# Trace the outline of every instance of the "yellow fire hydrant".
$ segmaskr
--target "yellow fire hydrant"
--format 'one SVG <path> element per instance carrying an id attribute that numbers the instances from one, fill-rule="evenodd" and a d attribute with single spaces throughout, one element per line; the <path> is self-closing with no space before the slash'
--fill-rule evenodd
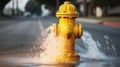
<path id="1" fill-rule="evenodd" d="M 64 62 L 62 63 L 67 62 L 76 62 L 80 60 L 80 56 L 75 52 L 75 47 L 74 43 L 76 38 L 81 38 L 83 32 L 83 28 L 82 28 L 81 24 L 76 24 L 75 22 L 75 18 L 79 17 L 78 16 L 78 12 L 76 10 L 75 6 L 73 5 L 68 1 L 65 2 L 60 6 L 58 11 L 57 11 L 56 15 L 59 20 L 59 24 L 53 23 L 51 30 L 51 32 L 55 33 L 56 35 L 59 39 L 58 38 L 59 43 L 55 45 L 59 45 L 56 47 L 58 52 L 57 52 L 55 56 L 54 55 L 52 60 L 54 60 L 54 61 L 59 63 L 60 62 Z"/>

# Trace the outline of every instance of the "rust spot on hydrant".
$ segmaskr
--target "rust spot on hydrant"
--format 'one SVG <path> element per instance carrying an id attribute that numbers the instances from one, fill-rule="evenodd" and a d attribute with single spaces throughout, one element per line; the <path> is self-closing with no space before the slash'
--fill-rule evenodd
<path id="1" fill-rule="evenodd" d="M 75 22 L 75 18 L 79 17 L 78 16 L 78 12 L 76 10 L 75 6 L 73 5 L 68 1 L 65 2 L 60 6 L 58 11 L 57 11 L 56 15 L 59 20 L 59 24 L 53 23 L 51 30 L 51 32 L 55 33 L 56 35 L 57 37 L 58 35 L 59 41 L 61 43 L 56 44 L 58 45 L 57 49 L 58 53 L 53 57 L 53 60 L 56 62 L 76 62 L 80 60 L 80 56 L 75 52 L 75 47 L 74 43 L 76 38 L 81 38 L 83 32 L 83 28 L 82 28 L 81 24 L 76 24 Z"/>

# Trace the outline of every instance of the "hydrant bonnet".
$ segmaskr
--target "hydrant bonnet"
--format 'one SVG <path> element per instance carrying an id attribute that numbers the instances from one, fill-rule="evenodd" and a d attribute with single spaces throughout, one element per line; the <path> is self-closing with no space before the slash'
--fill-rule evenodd
<path id="1" fill-rule="evenodd" d="M 74 17 L 74 18 L 78 17 L 78 12 L 76 10 L 75 6 L 73 5 L 68 1 L 67 1 L 65 2 L 63 3 L 65 4 L 62 4 L 56 14 L 57 18 L 64 17 Z"/>

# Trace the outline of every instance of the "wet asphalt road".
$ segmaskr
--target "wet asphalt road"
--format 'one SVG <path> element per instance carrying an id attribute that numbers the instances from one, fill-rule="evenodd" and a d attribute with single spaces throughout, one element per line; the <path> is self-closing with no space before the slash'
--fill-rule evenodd
<path id="1" fill-rule="evenodd" d="M 84 30 L 85 31 L 89 32 L 92 36 L 95 41 L 96 41 L 97 43 L 98 41 L 101 46 L 101 48 L 99 48 L 101 51 L 107 55 L 119 57 L 120 55 L 120 51 L 119 53 L 120 47 L 120 28 L 107 26 L 92 24 L 86 23 L 82 23 Z"/>
<path id="2" fill-rule="evenodd" d="M 29 18 L 21 19 L 17 18 L 19 19 L 6 20 L 8 21 L 4 20 L 0 21 L 0 55 L 2 56 L 6 55 L 6 57 L 8 57 L 7 53 L 10 55 L 10 53 L 15 55 L 11 55 L 12 56 L 16 55 L 17 53 L 18 55 L 16 56 L 20 56 L 19 53 L 18 54 L 17 49 L 21 49 L 19 50 L 30 48 L 33 46 L 41 31 L 44 30 L 50 26 L 53 22 L 57 23 L 59 21 L 56 18 L 52 17 L 49 17 L 45 18 Z M 109 56 L 114 56 L 119 58 L 120 56 L 120 51 L 119 53 L 120 47 L 120 28 L 109 27 L 100 25 L 85 23 L 78 21 L 76 22 L 78 23 L 82 23 L 84 30 L 85 31 L 89 32 L 92 36 L 95 41 L 99 42 L 102 48 L 99 48 L 102 52 Z M 77 40 L 77 43 L 82 45 L 80 46 L 83 46 L 84 45 L 81 40 Z M 93 65 L 90 64 L 92 63 L 87 63 L 88 66 L 91 65 L 91 67 L 97 67 Z M 68 67 L 66 66 L 70 67 L 69 65 L 65 66 L 63 65 L 60 67 Z M 14 51 L 9 52 L 9 50 L 13 50 Z M 88 67 L 86 66 L 80 66 L 83 67 Z M 74 65 L 70 66 L 73 67 L 74 67 Z M 100 67 L 104 67 L 105 66 L 100 66 Z M 4 51 L 8 50 L 7 52 L 6 52 Z M 101 65 L 101 63 L 97 63 L 99 64 Z M 46 67 L 48 66 L 44 66 L 42 67 Z M 82 64 L 85 65 L 87 64 Z M 116 66 L 118 67 L 117 64 Z M 109 50 L 108 48 L 109 46 Z M 57 67 L 56 65 L 55 67 Z M 115 67 L 114 65 L 113 67 Z M 24 51 L 23 52 L 24 54 Z M 96 66 L 96 63 L 95 64 Z M 109 63 L 108 64 L 109 66 Z"/>
<path id="3" fill-rule="evenodd" d="M 47 19 L 48 18 L 44 19 L 42 17 L 40 21 L 40 18 L 30 18 L 22 19 L 24 18 L 20 19 L 19 18 L 17 19 L 9 20 L 5 21 L 4 19 L 4 21 L 0 21 L 0 46 L 1 44 L 0 50 L 10 49 L 19 48 L 27 46 L 28 47 L 34 44 L 35 41 L 40 33 L 41 30 L 47 28 L 54 20 L 52 18 L 50 19 L 51 18 Z M 42 20 L 44 21 L 41 21 Z"/>

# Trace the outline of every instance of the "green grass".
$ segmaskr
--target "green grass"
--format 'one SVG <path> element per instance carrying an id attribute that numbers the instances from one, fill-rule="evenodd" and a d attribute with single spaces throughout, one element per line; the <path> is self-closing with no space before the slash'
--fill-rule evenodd
<path id="1" fill-rule="evenodd" d="M 105 21 L 114 22 L 120 22 L 120 17 L 102 17 L 100 18 L 91 16 L 86 18 L 93 19 Z"/>

